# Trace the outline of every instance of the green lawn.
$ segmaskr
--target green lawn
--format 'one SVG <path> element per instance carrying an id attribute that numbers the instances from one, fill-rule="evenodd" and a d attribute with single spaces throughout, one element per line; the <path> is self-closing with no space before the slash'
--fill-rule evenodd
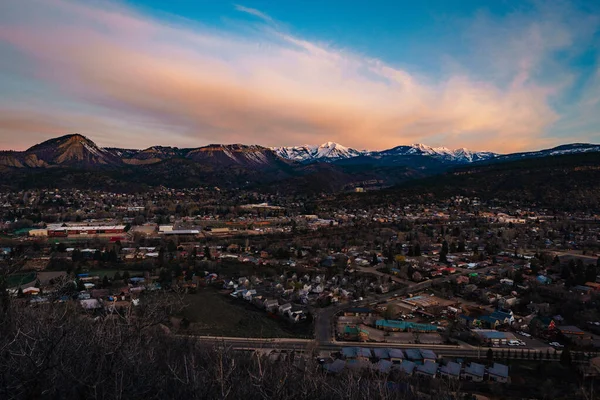
<path id="1" fill-rule="evenodd" d="M 312 327 L 309 323 L 302 326 L 290 326 L 269 316 L 264 310 L 260 310 L 242 300 L 235 299 L 223 294 L 212 288 L 200 288 L 196 294 L 187 294 L 184 300 L 187 306 L 181 315 L 191 322 L 189 329 L 189 334 L 240 337 L 273 338 L 312 338 Z"/>
<path id="2" fill-rule="evenodd" d="M 32 273 L 27 273 L 15 274 L 8 276 L 7 281 L 7 285 L 10 289 L 10 287 L 15 287 L 20 286 L 33 281 L 37 278 L 35 272 L 30 272 Z"/>

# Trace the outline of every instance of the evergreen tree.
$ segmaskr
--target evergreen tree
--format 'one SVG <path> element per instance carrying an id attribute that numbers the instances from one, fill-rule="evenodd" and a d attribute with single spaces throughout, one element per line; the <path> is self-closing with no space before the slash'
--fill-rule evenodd
<path id="1" fill-rule="evenodd" d="M 567 348 L 565 348 L 562 352 L 560 358 L 560 363 L 565 366 L 570 366 L 572 362 L 571 354 L 569 349 Z"/>
<path id="2" fill-rule="evenodd" d="M 371 265 L 374 266 L 378 264 L 379 263 L 378 258 L 376 253 L 374 253 L 372 257 Z"/>
<path id="3" fill-rule="evenodd" d="M 418 244 L 417 242 L 414 248 L 414 254 L 416 257 L 420 257 L 421 255 L 421 250 L 419 242 Z"/>
<path id="4" fill-rule="evenodd" d="M 585 275 L 585 281 L 588 282 L 596 282 L 596 277 L 597 273 L 596 266 L 593 264 L 588 264 L 586 268 Z"/>
<path id="5" fill-rule="evenodd" d="M 119 281 L 123 279 L 120 273 L 118 271 L 114 273 L 113 281 Z"/>

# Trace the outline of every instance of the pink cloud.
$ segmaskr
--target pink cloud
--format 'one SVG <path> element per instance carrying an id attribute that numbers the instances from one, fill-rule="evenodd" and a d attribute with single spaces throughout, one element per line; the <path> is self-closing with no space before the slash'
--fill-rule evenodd
<path id="1" fill-rule="evenodd" d="M 125 145 L 139 144 L 139 138 L 128 139 L 128 131 L 149 132 L 147 139 L 175 145 L 201 145 L 213 142 L 235 142 L 283 145 L 332 140 L 360 148 L 380 149 L 442 137 L 456 145 L 498 151 L 514 151 L 537 146 L 546 127 L 558 118 L 548 103 L 549 89 L 529 83 L 528 76 L 529 62 L 525 60 L 514 76 L 514 84 L 503 87 L 472 79 L 466 74 L 455 74 L 442 81 L 430 81 L 382 62 L 317 44 L 267 29 L 253 37 L 234 36 L 163 23 L 119 7 L 100 8 L 67 1 L 36 2 L 32 0 L 19 0 L 0 8 L 10 16 L 10 23 L 0 30 L 0 40 L 23 52 L 36 67 L 36 78 L 51 85 L 62 95 L 91 106 L 100 113 L 92 116 L 94 121 L 109 120 L 115 131 L 111 133 L 84 119 L 78 120 L 77 131 L 113 143 L 119 140 Z M 49 126 L 74 126 L 69 113 L 53 116 L 58 123 Z M 19 130 L 19 124 L 0 125 L 0 133 Z"/>

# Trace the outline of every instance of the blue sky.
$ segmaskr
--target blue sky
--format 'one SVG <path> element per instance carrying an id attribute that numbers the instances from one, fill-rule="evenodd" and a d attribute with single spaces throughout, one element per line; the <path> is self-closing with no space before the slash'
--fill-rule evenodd
<path id="1" fill-rule="evenodd" d="M 462 147 L 503 152 L 535 149 L 570 142 L 600 142 L 600 3 L 593 1 L 367 1 L 252 1 L 238 2 L 186 0 L 73 1 L 69 0 L 7 0 L 0 4 L 0 89 L 9 95 L 0 100 L 0 147 L 21 149 L 55 135 L 79 132 L 106 146 L 141 147 L 155 145 L 199 146 L 216 142 L 256 143 L 271 146 L 335 141 L 358 148 L 380 149 L 418 142 L 436 146 Z"/>

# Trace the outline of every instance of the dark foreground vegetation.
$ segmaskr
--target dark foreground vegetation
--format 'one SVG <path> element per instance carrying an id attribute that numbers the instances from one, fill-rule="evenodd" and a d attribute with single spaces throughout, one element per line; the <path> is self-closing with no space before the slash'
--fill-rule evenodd
<path id="1" fill-rule="evenodd" d="M 423 398 L 418 384 L 411 384 L 411 392 L 405 382 L 390 382 L 373 374 L 368 378 L 352 374 L 336 377 L 324 375 L 312 356 L 304 360 L 298 356 L 275 362 L 252 353 L 239 353 L 225 347 L 206 347 L 194 341 L 170 335 L 166 326 L 167 317 L 177 306 L 176 302 L 167 302 L 147 296 L 139 307 L 119 314 L 93 317 L 82 313 L 69 303 L 56 303 L 38 307 L 25 306 L 5 297 L 1 299 L 0 321 L 0 398 L 5 399 L 268 399 L 330 399 L 334 398 L 357 399 L 390 399 Z M 440 381 L 423 385 L 422 391 L 429 393 L 428 398 L 439 398 L 459 388 Z"/>

